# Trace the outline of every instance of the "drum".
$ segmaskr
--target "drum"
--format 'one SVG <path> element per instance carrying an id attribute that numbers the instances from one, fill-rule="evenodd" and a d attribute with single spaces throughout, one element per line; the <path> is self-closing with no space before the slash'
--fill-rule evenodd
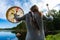
<path id="1" fill-rule="evenodd" d="M 24 11 L 22 10 L 23 9 L 17 6 L 12 6 L 14 7 L 11 7 L 7 10 L 6 15 L 7 20 L 13 23 L 16 23 L 21 22 L 16 19 L 23 17 L 22 16 L 24 15 Z"/>

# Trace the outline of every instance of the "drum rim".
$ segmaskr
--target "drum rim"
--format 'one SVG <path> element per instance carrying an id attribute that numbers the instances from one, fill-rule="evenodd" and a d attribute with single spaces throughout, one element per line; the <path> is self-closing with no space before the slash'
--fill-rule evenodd
<path id="1" fill-rule="evenodd" d="M 14 23 L 20 23 L 18 22 L 13 22 L 9 20 L 7 16 L 8 16 L 8 12 L 12 9 L 14 8 L 18 8 L 22 10 L 24 15 L 24 12 L 22 8 L 17 6 L 13 6 L 9 8 L 6 13 L 6 17 L 9 22 Z"/>

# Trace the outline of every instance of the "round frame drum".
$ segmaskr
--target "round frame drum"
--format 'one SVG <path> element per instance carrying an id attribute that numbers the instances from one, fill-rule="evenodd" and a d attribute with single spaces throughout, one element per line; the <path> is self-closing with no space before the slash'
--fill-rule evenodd
<path id="1" fill-rule="evenodd" d="M 16 19 L 23 17 L 22 16 L 24 15 L 24 11 L 19 7 L 18 6 L 14 6 L 10 8 L 9 8 L 6 13 L 6 17 L 8 20 L 9 21 L 13 23 L 16 23 L 21 22 Z"/>

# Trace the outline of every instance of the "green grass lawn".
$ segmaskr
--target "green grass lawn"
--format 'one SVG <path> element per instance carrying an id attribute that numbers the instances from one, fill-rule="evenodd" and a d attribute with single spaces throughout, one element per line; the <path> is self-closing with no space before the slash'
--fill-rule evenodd
<path id="1" fill-rule="evenodd" d="M 49 40 L 60 40 L 60 33 L 59 33 L 55 35 L 50 35 L 46 36 L 46 38 L 44 39 Z"/>

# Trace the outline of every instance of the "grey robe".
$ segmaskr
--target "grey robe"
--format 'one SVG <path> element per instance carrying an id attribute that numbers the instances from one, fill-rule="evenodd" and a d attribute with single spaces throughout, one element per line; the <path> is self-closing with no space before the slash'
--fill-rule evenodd
<path id="1" fill-rule="evenodd" d="M 42 17 L 37 13 L 36 12 L 32 18 L 31 12 L 29 12 L 29 13 L 20 18 L 16 18 L 19 20 L 25 20 L 26 22 L 26 26 L 27 24 L 26 29 L 27 27 L 27 32 L 26 39 L 24 40 L 44 40 L 45 36 L 44 33 L 43 20 L 44 19 L 48 19 L 48 17 L 44 16 Z M 36 19 L 33 20 L 33 17 Z M 35 21 L 36 21 L 36 22 L 35 23 Z"/>

